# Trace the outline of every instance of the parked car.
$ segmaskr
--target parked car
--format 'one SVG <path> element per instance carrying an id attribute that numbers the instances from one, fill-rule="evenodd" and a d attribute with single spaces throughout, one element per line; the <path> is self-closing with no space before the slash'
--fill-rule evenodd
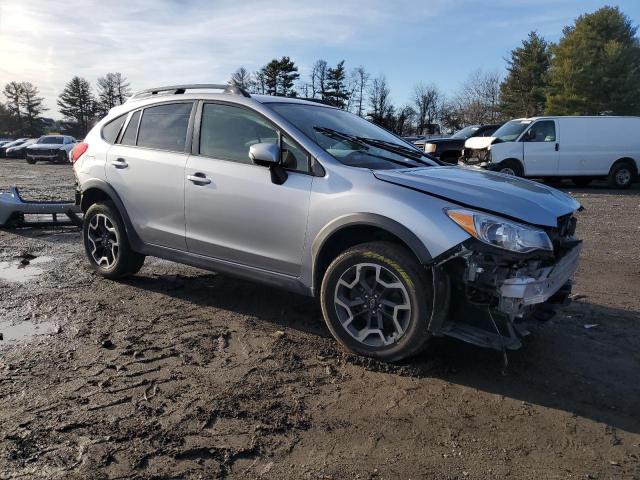
<path id="1" fill-rule="evenodd" d="M 37 139 L 28 139 L 18 145 L 7 148 L 4 155 L 8 158 L 15 158 L 24 159 L 26 155 L 26 151 L 27 147 L 37 142 Z"/>
<path id="2" fill-rule="evenodd" d="M 474 138 L 467 140 L 461 164 L 494 170 L 508 174 L 523 177 L 562 179 L 570 177 L 576 185 L 586 186 L 595 178 L 606 178 L 612 187 L 627 188 L 637 179 L 640 166 L 640 117 L 588 116 L 551 116 L 517 119 L 506 123 L 489 138 Z"/>
<path id="3" fill-rule="evenodd" d="M 4 144 L 0 146 L 0 158 L 5 158 L 6 156 L 6 150 L 11 147 L 20 145 L 25 142 L 28 138 L 21 138 L 10 142 L 4 143 Z"/>
<path id="4" fill-rule="evenodd" d="M 13 139 L 2 139 L 4 140 L 0 140 L 0 147 L 2 147 L 4 145 L 13 141 Z"/>
<path id="5" fill-rule="evenodd" d="M 41 137 L 33 144 L 27 147 L 26 152 L 26 161 L 30 164 L 34 164 L 38 161 L 46 161 L 58 163 L 63 163 L 69 161 L 69 153 L 73 148 L 77 142 L 74 137 L 63 135 L 48 135 Z"/>
<path id="6" fill-rule="evenodd" d="M 453 164 L 457 164 L 462 152 L 466 140 L 473 137 L 489 137 L 501 126 L 498 124 L 492 124 L 488 125 L 474 125 L 466 127 L 458 131 L 449 137 L 445 138 L 440 138 L 427 140 L 424 145 L 425 152 L 434 156 L 444 163 Z"/>
<path id="7" fill-rule="evenodd" d="M 500 349 L 520 347 L 523 317 L 539 305 L 559 301 L 567 297 L 582 243 L 574 237 L 579 202 L 563 192 L 527 180 L 455 166 L 442 166 L 398 137 L 357 116 L 337 108 L 298 99 L 253 95 L 229 85 L 186 85 L 145 90 L 109 112 L 71 152 L 84 215 L 83 242 L 89 265 L 105 278 L 116 279 L 136 273 L 149 255 L 237 276 L 319 298 L 326 324 L 339 343 L 353 352 L 393 362 L 421 351 L 431 336 L 446 335 L 483 346 Z M 476 310 L 459 315 L 463 307 Z"/>

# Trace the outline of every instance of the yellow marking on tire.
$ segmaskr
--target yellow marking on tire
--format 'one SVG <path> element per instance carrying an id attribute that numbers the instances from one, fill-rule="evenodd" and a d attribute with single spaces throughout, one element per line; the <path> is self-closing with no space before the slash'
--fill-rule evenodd
<path id="1" fill-rule="evenodd" d="M 391 266 L 396 270 L 408 285 L 413 290 L 414 286 L 410 276 L 408 274 L 398 263 L 379 254 L 371 251 L 366 251 L 362 253 L 366 257 L 374 258 Z"/>

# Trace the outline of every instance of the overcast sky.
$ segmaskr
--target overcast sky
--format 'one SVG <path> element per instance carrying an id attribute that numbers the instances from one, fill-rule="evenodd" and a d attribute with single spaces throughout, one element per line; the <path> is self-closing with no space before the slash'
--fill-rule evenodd
<path id="1" fill-rule="evenodd" d="M 324 0 L 313 2 L 286 0 L 127 0 L 67 0 L 63 2 L 48 0 L 0 0 L 0 86 L 11 80 L 29 81 L 38 86 L 50 110 L 46 115 L 59 118 L 55 101 L 67 81 L 76 74 L 93 82 L 107 72 L 123 72 L 135 89 L 178 83 L 225 82 L 239 65 L 254 71 L 275 56 L 289 55 L 299 67 L 301 78 L 306 79 L 313 61 L 322 57 L 332 64 L 345 58 L 348 68 L 362 65 L 374 75 L 386 73 L 394 103 L 402 104 L 409 101 L 413 85 L 418 82 L 435 83 L 446 92 L 453 93 L 473 70 L 504 70 L 504 58 L 533 28 L 553 42 L 559 38 L 563 27 L 580 14 L 597 9 L 608 2 L 585 0 L 493 0 L 484 2 L 472 0 Z M 640 19 L 640 0 L 615 2 L 637 23 Z"/>

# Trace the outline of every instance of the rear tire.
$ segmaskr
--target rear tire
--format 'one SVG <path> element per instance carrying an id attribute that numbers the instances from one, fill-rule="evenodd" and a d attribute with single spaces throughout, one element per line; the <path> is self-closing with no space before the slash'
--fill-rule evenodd
<path id="1" fill-rule="evenodd" d="M 388 242 L 371 242 L 354 246 L 344 252 L 332 261 L 324 275 L 320 295 L 323 316 L 330 331 L 342 346 L 352 352 L 384 361 L 397 361 L 414 355 L 424 349 L 431 335 L 427 330 L 432 308 L 433 286 L 430 275 L 410 252 L 398 245 Z"/>
<path id="2" fill-rule="evenodd" d="M 499 164 L 500 165 L 494 170 L 507 175 L 511 175 L 519 177 L 524 177 L 524 171 L 522 165 L 518 161 L 512 160 L 507 160 Z"/>
<path id="3" fill-rule="evenodd" d="M 140 270 L 145 260 L 145 256 L 133 251 L 130 246 L 123 221 L 114 205 L 110 202 L 93 204 L 84 215 L 83 228 L 83 241 L 86 254 L 92 269 L 104 277 L 110 279 L 122 278 L 133 274 Z"/>
<path id="4" fill-rule="evenodd" d="M 613 165 L 610 171 L 608 178 L 609 185 L 614 188 L 621 189 L 627 189 L 631 187 L 635 176 L 635 169 L 628 161 L 623 161 Z"/>

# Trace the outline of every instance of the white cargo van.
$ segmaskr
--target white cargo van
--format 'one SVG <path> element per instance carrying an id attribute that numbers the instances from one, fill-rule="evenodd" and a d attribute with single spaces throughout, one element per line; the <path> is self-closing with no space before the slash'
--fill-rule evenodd
<path id="1" fill-rule="evenodd" d="M 570 178 L 579 186 L 587 185 L 594 178 L 607 178 L 612 186 L 619 188 L 627 188 L 637 179 L 640 166 L 640 117 L 592 116 L 548 116 L 513 120 L 506 123 L 490 137 L 473 137 L 465 142 L 465 148 L 459 164 L 484 168 L 524 177 L 545 178 Z"/>

